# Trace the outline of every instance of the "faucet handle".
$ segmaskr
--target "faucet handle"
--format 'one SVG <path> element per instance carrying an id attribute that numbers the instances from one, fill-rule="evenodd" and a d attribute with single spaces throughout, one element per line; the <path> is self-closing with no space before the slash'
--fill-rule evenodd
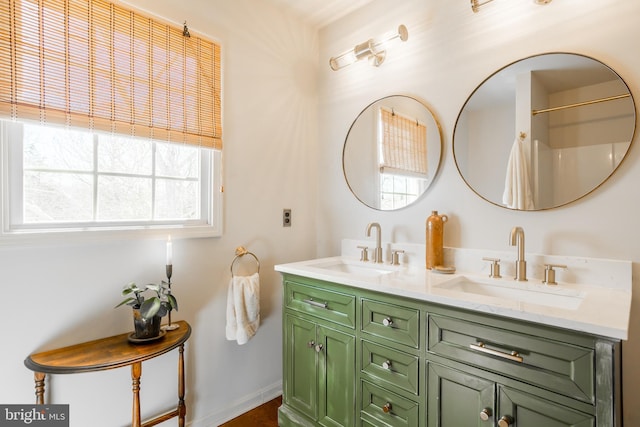
<path id="1" fill-rule="evenodd" d="M 545 268 L 544 273 L 544 278 L 543 283 L 547 285 L 557 285 L 557 283 L 555 279 L 555 272 L 554 268 L 560 268 L 567 269 L 567 265 L 551 264 L 544 264 Z"/>
<path id="2" fill-rule="evenodd" d="M 365 262 L 369 261 L 368 256 L 368 247 L 366 246 L 357 246 L 360 250 L 361 248 L 361 254 L 360 261 L 364 261 Z"/>
<path id="3" fill-rule="evenodd" d="M 496 258 L 483 257 L 482 260 L 491 262 L 491 269 L 489 277 L 494 278 L 501 278 L 500 271 L 500 259 Z"/>
<path id="4" fill-rule="evenodd" d="M 391 250 L 392 256 L 391 264 L 394 265 L 400 265 L 399 258 L 399 254 L 402 254 L 406 251 L 402 250 L 397 250 Z"/>

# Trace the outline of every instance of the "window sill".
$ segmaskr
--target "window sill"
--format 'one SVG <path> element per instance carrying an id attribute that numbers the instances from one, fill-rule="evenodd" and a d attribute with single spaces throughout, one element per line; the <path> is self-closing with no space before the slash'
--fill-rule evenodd
<path id="1" fill-rule="evenodd" d="M 62 245 L 73 244 L 102 243 L 109 241 L 124 240 L 166 239 L 168 234 L 173 239 L 206 238 L 213 238 L 222 236 L 221 230 L 211 226 L 169 226 L 165 227 L 144 227 L 124 229 L 105 229 L 45 231 L 35 230 L 12 232 L 7 232 L 0 234 L 0 247 L 10 246 L 14 247 L 18 246 L 49 245 L 54 245 L 58 247 Z"/>

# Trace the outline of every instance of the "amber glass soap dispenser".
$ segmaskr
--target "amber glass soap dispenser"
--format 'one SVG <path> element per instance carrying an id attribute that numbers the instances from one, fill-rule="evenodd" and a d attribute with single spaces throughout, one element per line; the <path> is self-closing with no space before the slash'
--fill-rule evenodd
<path id="1" fill-rule="evenodd" d="M 438 211 L 432 211 L 426 222 L 426 269 L 432 269 L 437 266 L 442 266 L 444 262 L 443 237 L 444 225 L 449 218 L 445 215 L 438 215 Z"/>

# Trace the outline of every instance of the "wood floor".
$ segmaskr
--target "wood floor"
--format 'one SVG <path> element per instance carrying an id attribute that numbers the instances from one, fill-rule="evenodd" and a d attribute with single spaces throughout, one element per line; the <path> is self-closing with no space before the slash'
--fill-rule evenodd
<path id="1" fill-rule="evenodd" d="M 282 402 L 282 397 L 280 396 L 248 412 L 221 425 L 220 427 L 277 427 L 277 411 Z"/>

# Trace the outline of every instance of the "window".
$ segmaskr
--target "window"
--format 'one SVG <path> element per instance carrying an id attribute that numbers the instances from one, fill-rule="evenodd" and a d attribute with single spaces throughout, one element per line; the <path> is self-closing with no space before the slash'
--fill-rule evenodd
<path id="1" fill-rule="evenodd" d="M 27 123 L 4 123 L 8 131 L 8 163 L 10 219 L 8 223 L 12 231 L 78 227 L 87 228 L 186 224 L 204 226 L 209 224 L 213 180 L 209 179 L 218 161 L 213 150 L 146 140 L 132 142 L 130 138 L 104 133 L 92 133 Z"/>
<path id="2" fill-rule="evenodd" d="M 378 135 L 380 182 L 380 205 L 382 210 L 391 210 L 401 208 L 414 202 L 425 190 L 428 184 L 427 137 L 426 125 L 413 118 L 408 117 L 398 112 L 381 107 L 379 111 L 378 122 Z"/>
<path id="3" fill-rule="evenodd" d="M 103 0 L 7 0 L 0 3 L 0 62 L 10 65 L 0 68 L 0 119 L 3 160 L 3 233 L 96 228 L 133 228 L 167 226 L 204 226 L 219 230 L 220 218 L 221 97 L 220 46 L 199 36 L 183 35 L 183 30 Z"/>
<path id="4" fill-rule="evenodd" d="M 381 210 L 395 210 L 406 206 L 414 202 L 426 190 L 427 180 L 419 178 L 393 174 L 389 173 L 384 173 L 380 175 L 380 202 Z"/>

